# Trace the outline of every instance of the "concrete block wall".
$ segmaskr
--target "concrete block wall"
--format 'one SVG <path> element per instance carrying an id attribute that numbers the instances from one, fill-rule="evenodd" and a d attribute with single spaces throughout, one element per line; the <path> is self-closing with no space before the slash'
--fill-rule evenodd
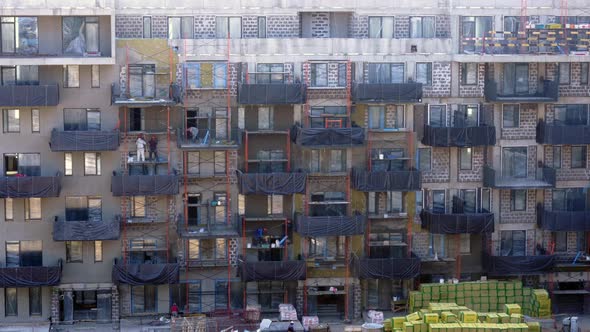
<path id="1" fill-rule="evenodd" d="M 451 38 L 451 17 L 448 15 L 440 15 L 436 16 L 436 25 L 435 34 L 436 38 Z M 449 0 L 444 0 L 447 1 Z"/>
<path id="2" fill-rule="evenodd" d="M 141 16 L 117 15 L 115 18 L 115 26 L 116 38 L 143 38 L 143 17 Z"/>
<path id="3" fill-rule="evenodd" d="M 299 37 L 300 33 L 300 23 L 299 16 L 295 15 L 273 15 L 271 16 L 267 16 L 267 38 L 292 38 Z"/>
<path id="4" fill-rule="evenodd" d="M 511 190 L 500 190 L 500 216 L 499 220 L 501 224 L 524 223 L 536 223 L 536 190 L 527 190 L 526 211 L 511 211 Z"/>
<path id="5" fill-rule="evenodd" d="M 458 171 L 458 182 L 481 182 L 483 179 L 484 153 L 484 147 L 472 147 L 472 166 L 471 170 L 461 170 L 460 167 L 457 167 Z M 459 153 L 457 153 L 457 163 L 459 166 Z"/>
<path id="6" fill-rule="evenodd" d="M 350 38 L 368 38 L 369 34 L 368 27 L 369 16 L 364 15 L 360 15 L 356 13 L 352 13 L 349 17 L 349 32 L 348 34 Z"/>
<path id="7" fill-rule="evenodd" d="M 395 16 L 394 19 L 394 37 L 397 38 L 409 38 L 410 36 L 410 16 Z"/>
<path id="8" fill-rule="evenodd" d="M 462 69 L 462 65 L 459 66 L 459 76 L 458 76 L 460 84 L 459 85 L 459 97 L 466 97 L 481 98 L 484 96 L 485 76 L 485 64 L 480 62 L 477 66 L 477 83 L 474 85 L 461 85 Z"/>
<path id="9" fill-rule="evenodd" d="M 425 98 L 429 98 L 446 97 L 451 95 L 451 62 L 432 62 L 432 85 L 428 86 L 423 86 L 423 94 Z"/>
<path id="10" fill-rule="evenodd" d="M 581 74 L 582 72 L 581 63 L 570 63 L 570 84 L 559 84 L 559 95 L 565 97 L 586 97 L 590 95 L 590 85 L 587 83 L 581 83 Z M 546 65 L 550 65 L 554 67 L 557 65 L 553 63 Z M 586 73 L 587 75 L 590 73 Z"/>
<path id="11" fill-rule="evenodd" d="M 423 183 L 439 183 L 448 182 L 450 179 L 450 148 L 442 147 L 433 147 L 431 153 L 431 157 L 432 165 L 430 171 L 423 171 L 422 175 L 422 179 Z"/>
<path id="12" fill-rule="evenodd" d="M 537 104 L 520 104 L 520 108 L 519 127 L 515 128 L 501 128 L 501 138 L 509 140 L 535 139 L 536 135 L 537 115 Z M 501 104 L 498 104 L 500 115 L 503 112 Z M 501 122 L 498 126 L 502 126 Z M 502 116 L 499 117 L 502 119 Z"/>
<path id="13" fill-rule="evenodd" d="M 311 38 L 330 38 L 330 13 L 326 12 L 312 12 L 311 15 Z"/>
<path id="14" fill-rule="evenodd" d="M 258 38 L 258 16 L 242 16 L 242 38 Z"/>
<path id="15" fill-rule="evenodd" d="M 216 20 L 215 15 L 197 15 L 194 20 L 195 30 L 195 39 L 205 39 L 216 38 Z"/>

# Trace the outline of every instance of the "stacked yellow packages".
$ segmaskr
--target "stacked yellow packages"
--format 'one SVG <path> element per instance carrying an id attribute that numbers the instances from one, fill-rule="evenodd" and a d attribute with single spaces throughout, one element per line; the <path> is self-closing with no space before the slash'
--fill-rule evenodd
<path id="1" fill-rule="evenodd" d="M 472 311 L 461 311 L 459 314 L 459 318 L 461 322 L 466 323 L 475 323 L 478 321 L 478 317 L 476 312 Z"/>

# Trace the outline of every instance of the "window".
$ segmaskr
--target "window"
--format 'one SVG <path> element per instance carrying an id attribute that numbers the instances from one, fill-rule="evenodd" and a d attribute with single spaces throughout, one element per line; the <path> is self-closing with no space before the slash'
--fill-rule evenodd
<path id="1" fill-rule="evenodd" d="M 342 257 L 345 253 L 344 249 L 345 241 L 345 236 L 333 236 L 331 237 L 313 237 L 309 239 L 309 257 L 325 258 L 329 258 Z"/>
<path id="2" fill-rule="evenodd" d="M 18 314 L 18 305 L 17 288 L 5 288 L 5 316 L 17 316 Z"/>
<path id="3" fill-rule="evenodd" d="M 471 254 L 471 238 L 470 234 L 460 234 L 460 253 L 463 254 Z"/>
<path id="4" fill-rule="evenodd" d="M 342 172 L 345 170 L 346 166 L 346 151 L 344 150 L 330 150 L 330 172 Z"/>
<path id="5" fill-rule="evenodd" d="M 429 105 L 428 114 L 428 125 L 432 127 L 446 127 L 447 122 L 446 109 L 446 105 Z"/>
<path id="6" fill-rule="evenodd" d="M 387 107 L 383 106 L 368 106 L 369 120 L 369 129 L 400 129 L 404 128 L 404 105 L 388 105 Z"/>
<path id="7" fill-rule="evenodd" d="M 526 256 L 526 231 L 522 230 L 516 230 L 512 231 L 500 231 L 501 241 L 500 247 L 501 251 L 501 256 Z"/>
<path id="8" fill-rule="evenodd" d="M 553 146 L 553 163 L 552 167 L 558 169 L 562 168 L 561 167 L 562 161 L 561 154 L 562 150 L 561 146 Z"/>
<path id="9" fill-rule="evenodd" d="M 267 198 L 267 213 L 270 215 L 279 215 L 283 213 L 283 196 L 281 195 L 268 195 Z"/>
<path id="10" fill-rule="evenodd" d="M 504 19 L 504 31 L 510 32 L 515 34 L 516 33 L 520 30 L 520 26 L 521 18 L 517 16 L 505 16 Z"/>
<path id="11" fill-rule="evenodd" d="M 8 85 L 39 85 L 38 72 L 38 66 L 19 65 L 17 66 L 0 66 L 0 73 L 1 85 L 5 86 Z"/>
<path id="12" fill-rule="evenodd" d="M 552 189 L 552 211 L 582 211 L 586 210 L 586 194 L 583 188 L 570 188 L 566 189 Z"/>
<path id="13" fill-rule="evenodd" d="M 31 127 L 32 133 L 39 133 L 40 131 L 40 116 L 39 109 L 32 109 L 31 112 Z"/>
<path id="14" fill-rule="evenodd" d="M 216 17 L 216 38 L 226 38 L 237 39 L 242 38 L 242 26 L 241 17 Z"/>
<path id="15" fill-rule="evenodd" d="M 286 286 L 282 281 L 258 281 L 257 285 L 258 295 L 258 301 L 257 303 L 261 305 L 262 310 L 276 310 L 279 306 L 284 300 L 284 290 Z"/>
<path id="16" fill-rule="evenodd" d="M 200 172 L 200 152 L 198 151 L 189 151 L 191 152 L 187 152 L 187 173 L 190 174 L 199 174 Z"/>
<path id="17" fill-rule="evenodd" d="M 100 66 L 98 65 L 92 65 L 91 68 L 91 87 L 94 88 L 100 88 Z"/>
<path id="18" fill-rule="evenodd" d="M 84 174 L 87 175 L 101 175 L 101 155 L 102 154 L 93 152 L 89 153 L 87 152 L 85 153 L 84 154 L 84 167 L 85 171 Z"/>
<path id="19" fill-rule="evenodd" d="M 479 125 L 479 112 L 478 105 L 458 105 L 458 108 L 454 111 L 453 116 L 453 127 L 459 128 L 468 127 L 475 127 Z"/>
<path id="20" fill-rule="evenodd" d="M 0 46 L 0 53 L 34 54 L 38 52 L 38 21 L 37 17 L 0 17 L 0 35 L 2 39 Z"/>
<path id="21" fill-rule="evenodd" d="M 527 203 L 527 190 L 511 190 L 511 211 L 526 211 Z"/>
<path id="22" fill-rule="evenodd" d="M 14 219 L 14 202 L 12 198 L 5 198 L 4 201 L 4 211 L 5 215 L 4 217 L 5 221 L 13 221 Z"/>
<path id="23" fill-rule="evenodd" d="M 558 252 L 563 252 L 567 251 L 567 232 L 556 232 L 554 233 L 555 251 Z"/>
<path id="24" fill-rule="evenodd" d="M 187 311 L 191 313 L 198 313 L 202 311 L 201 306 L 201 280 L 190 280 L 186 281 L 182 281 L 178 284 L 170 285 L 170 289 L 171 303 L 176 303 L 179 308 L 184 308 L 186 313 Z M 188 301 L 186 300 L 188 295 Z"/>
<path id="25" fill-rule="evenodd" d="M 41 212 L 41 198 L 37 198 L 33 197 L 34 198 L 26 198 L 25 201 L 25 220 L 40 220 L 42 215 Z"/>
<path id="26" fill-rule="evenodd" d="M 432 192 L 433 206 L 433 213 L 444 214 L 446 211 L 446 195 L 445 190 L 433 190 Z"/>
<path id="27" fill-rule="evenodd" d="M 152 20 L 151 16 L 144 16 L 143 19 L 143 38 L 147 38 L 148 39 L 152 38 Z"/>
<path id="28" fill-rule="evenodd" d="M 476 85 L 478 80 L 478 64 L 476 63 L 462 63 L 461 66 L 461 84 L 464 85 Z"/>
<path id="29" fill-rule="evenodd" d="M 66 262 L 69 263 L 83 263 L 83 241 L 66 241 Z"/>
<path id="30" fill-rule="evenodd" d="M 311 87 L 328 87 L 328 63 L 311 63 Z"/>
<path id="31" fill-rule="evenodd" d="M 481 191 L 481 212 L 491 212 L 491 190 L 488 188 L 482 188 Z"/>
<path id="32" fill-rule="evenodd" d="M 489 33 L 487 32 L 492 30 L 492 17 L 488 16 L 489 17 L 461 16 L 461 24 L 460 28 L 461 32 L 461 37 L 467 40 L 473 40 L 473 38 L 477 38 L 479 40 Z M 469 43 L 463 46 L 463 52 L 474 52 L 482 50 L 482 44 L 477 45 L 477 47 L 475 43 Z"/>
<path id="33" fill-rule="evenodd" d="M 347 209 L 348 201 L 346 200 L 346 196 L 344 192 L 315 192 L 311 194 L 310 205 L 310 216 L 343 216 L 347 214 Z"/>
<path id="34" fill-rule="evenodd" d="M 97 262 L 102 262 L 103 260 L 103 242 L 101 241 L 94 241 L 94 261 Z"/>
<path id="35" fill-rule="evenodd" d="M 146 215 L 146 197 L 144 196 L 132 196 L 131 200 L 132 206 L 132 217 L 141 218 L 145 217 Z"/>
<path id="36" fill-rule="evenodd" d="M 519 120 L 520 116 L 519 111 L 519 105 L 517 104 L 505 104 L 503 105 L 502 106 L 503 110 L 502 114 L 503 120 L 503 128 L 518 128 L 519 126 Z"/>
<path id="37" fill-rule="evenodd" d="M 472 148 L 460 148 L 459 151 L 459 156 L 460 170 L 471 170 L 472 168 L 472 160 L 473 156 L 472 153 Z"/>
<path id="38" fill-rule="evenodd" d="M 572 146 L 571 149 L 571 168 L 586 168 L 587 151 L 587 147 L 585 145 L 583 146 Z"/>
<path id="39" fill-rule="evenodd" d="M 424 17 L 410 17 L 410 38 L 435 38 L 435 17 L 431 16 L 426 16 Z"/>
<path id="40" fill-rule="evenodd" d="M 566 105 L 554 105 L 554 125 L 588 125 L 588 105 L 582 104 L 568 104 Z"/>
<path id="41" fill-rule="evenodd" d="M 580 84 L 584 85 L 588 85 L 589 81 L 589 68 L 590 63 L 586 63 L 580 63 L 580 71 L 581 69 L 580 78 Z"/>
<path id="42" fill-rule="evenodd" d="M 266 17 L 262 16 L 259 16 L 258 19 L 258 38 L 266 38 L 267 36 L 267 24 Z"/>
<path id="43" fill-rule="evenodd" d="M 215 165 L 214 166 L 214 170 L 215 174 L 226 174 L 226 155 L 225 151 L 215 151 L 214 154 L 214 161 Z"/>
<path id="44" fill-rule="evenodd" d="M 559 63 L 559 84 L 563 84 L 565 85 L 570 84 L 571 72 L 570 63 Z"/>
<path id="45" fill-rule="evenodd" d="M 405 206 L 404 192 L 397 192 L 389 191 L 388 193 L 387 191 L 386 202 L 386 212 L 391 213 L 402 213 L 406 211 Z"/>
<path id="46" fill-rule="evenodd" d="M 20 131 L 20 110 L 16 109 L 7 109 L 3 110 L 3 124 L 4 133 L 19 133 Z"/>
<path id="47" fill-rule="evenodd" d="M 243 305 L 243 296 L 242 283 L 238 281 L 233 281 L 228 285 L 228 282 L 224 280 L 223 281 L 217 280 L 215 282 L 215 308 L 220 309 L 228 309 L 228 286 L 230 291 L 230 301 L 229 306 L 233 309 L 241 308 Z"/>
<path id="48" fill-rule="evenodd" d="M 258 110 L 258 129 L 261 130 L 267 130 L 272 129 L 273 125 L 273 113 L 271 108 L 269 107 L 259 107 Z"/>
<path id="49" fill-rule="evenodd" d="M 66 65 L 63 67 L 64 71 L 64 88 L 79 88 L 79 66 L 77 65 Z"/>
<path id="50" fill-rule="evenodd" d="M 418 166 L 419 170 L 423 171 L 430 171 L 431 169 L 431 148 L 419 148 L 418 151 Z"/>
<path id="51" fill-rule="evenodd" d="M 72 176 L 73 174 L 73 158 L 72 153 L 68 152 L 67 152 L 65 153 L 64 154 L 64 172 L 65 176 Z"/>
<path id="52" fill-rule="evenodd" d="M 459 201 L 454 200 L 457 197 L 453 197 L 453 213 L 477 213 L 477 191 L 474 189 L 459 189 L 458 194 L 459 192 Z"/>
<path id="53" fill-rule="evenodd" d="M 188 89 L 211 88 L 217 89 L 226 88 L 227 68 L 227 63 L 218 62 L 210 63 L 188 62 L 185 65 L 186 82 L 185 83 Z"/>
<path id="54" fill-rule="evenodd" d="M 402 63 L 368 63 L 368 77 L 369 83 L 373 84 L 380 83 L 403 83 L 405 76 L 405 65 Z"/>
<path id="55" fill-rule="evenodd" d="M 390 171 L 403 170 L 407 169 L 407 164 L 406 153 L 405 149 L 401 148 L 376 148 L 371 150 L 371 166 L 372 170 L 377 171 Z"/>
<path id="56" fill-rule="evenodd" d="M 62 17 L 63 47 L 63 52 L 66 54 L 82 55 L 91 54 L 99 54 L 99 19 L 95 16 L 90 17 L 74 16 Z"/>
<path id="57" fill-rule="evenodd" d="M 38 240 L 31 241 L 6 241 L 6 267 L 15 267 L 38 266 L 42 266 L 42 241 Z"/>
<path id="58" fill-rule="evenodd" d="M 502 176 L 512 178 L 527 178 L 527 147 L 506 147 L 502 149 Z"/>
<path id="59" fill-rule="evenodd" d="M 90 196 L 69 196 L 65 198 L 66 216 L 66 221 L 97 221 L 97 222 L 102 220 L 102 202 L 100 197 Z"/>
<path id="60" fill-rule="evenodd" d="M 338 71 L 338 75 L 337 86 L 340 87 L 345 87 L 347 83 L 347 64 L 345 63 L 338 63 L 337 65 Z"/>
<path id="61" fill-rule="evenodd" d="M 311 107 L 310 116 L 310 126 L 313 128 L 341 128 L 346 127 L 347 123 L 347 111 L 345 106 L 326 106 L 322 107 Z"/>
<path id="62" fill-rule="evenodd" d="M 225 193 L 215 193 L 214 196 L 214 202 L 213 200 L 212 204 L 214 207 L 215 219 L 215 223 L 227 223 L 227 211 L 226 207 L 227 203 L 227 198 Z"/>
<path id="63" fill-rule="evenodd" d="M 189 240 L 189 260 L 193 260 L 212 261 L 216 260 L 219 261 L 225 261 L 227 258 L 227 243 L 226 239 L 222 238 L 217 238 L 215 239 L 193 239 Z"/>
<path id="64" fill-rule="evenodd" d="M 256 83 L 268 84 L 269 83 L 284 83 L 285 79 L 285 74 L 284 65 L 279 63 L 260 63 L 256 65 L 256 73 L 255 75 Z"/>
<path id="65" fill-rule="evenodd" d="M 320 150 L 311 150 L 310 167 L 310 171 L 313 173 L 317 173 L 321 171 L 321 157 Z"/>
<path id="66" fill-rule="evenodd" d="M 428 86 L 432 85 L 432 63 L 416 63 L 416 82 Z"/>
<path id="67" fill-rule="evenodd" d="M 369 18 L 369 38 L 394 38 L 394 16 L 374 16 Z"/>
<path id="68" fill-rule="evenodd" d="M 8 176 L 22 175 L 31 176 L 41 176 L 40 158 L 40 154 L 36 153 L 21 153 L 17 154 L 13 153 L 9 153 L 4 155 L 4 163 L 5 175 Z"/>
<path id="69" fill-rule="evenodd" d="M 421 190 L 415 192 L 415 214 L 418 215 L 421 213 L 424 207 L 424 192 Z"/>
<path id="70" fill-rule="evenodd" d="M 42 288 L 40 287 L 30 287 L 28 288 L 29 294 L 29 314 L 32 316 L 38 316 L 42 315 Z"/>
<path id="71" fill-rule="evenodd" d="M 131 293 L 132 313 L 148 313 L 157 311 L 157 285 L 144 285 L 140 286 L 131 286 Z"/>
<path id="72" fill-rule="evenodd" d="M 156 87 L 155 78 L 156 68 L 154 64 L 145 64 L 141 65 L 128 65 L 129 85 L 129 93 L 131 98 L 139 97 L 154 98 L 156 93 Z"/>
<path id="73" fill-rule="evenodd" d="M 194 33 L 194 28 L 193 17 L 168 17 L 168 39 L 193 39 Z M 144 27 L 145 30 L 145 24 Z"/>
<path id="74" fill-rule="evenodd" d="M 525 95 L 529 93 L 529 65 L 526 63 L 505 63 L 503 70 L 503 94 L 508 96 L 517 95 Z"/>
<path id="75" fill-rule="evenodd" d="M 445 236 L 444 234 L 430 234 L 430 238 L 429 255 L 433 257 L 445 257 L 446 253 Z"/>

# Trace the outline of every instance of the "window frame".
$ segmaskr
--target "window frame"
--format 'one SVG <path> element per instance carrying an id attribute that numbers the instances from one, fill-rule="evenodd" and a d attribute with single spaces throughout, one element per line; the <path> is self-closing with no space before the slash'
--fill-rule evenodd
<path id="1" fill-rule="evenodd" d="M 131 286 L 130 296 L 131 300 L 131 312 L 135 314 L 138 313 L 157 313 L 158 309 L 158 289 L 157 285 L 137 285 L 135 286 Z M 135 295 L 134 288 L 138 289 L 140 288 L 142 289 L 141 296 L 143 297 L 142 301 L 143 303 L 143 307 L 140 312 L 137 310 L 135 305 L 137 300 Z M 154 308 L 149 308 L 149 310 L 146 310 L 146 298 L 147 300 L 146 293 L 146 287 L 149 287 L 153 292 L 153 298 L 149 302 L 154 304 Z"/>
<path id="2" fill-rule="evenodd" d="M 83 156 L 84 160 L 84 176 L 100 176 L 102 175 L 101 154 L 100 152 L 84 152 Z M 91 172 L 87 172 L 89 171 L 91 166 L 87 165 L 87 156 L 93 156 L 95 164 L 94 168 Z"/>
<path id="3" fill-rule="evenodd" d="M 583 169 L 587 168 L 587 145 L 573 145 L 569 148 L 571 148 L 570 159 L 570 168 L 573 169 Z M 581 152 L 583 152 L 581 160 L 580 159 L 581 164 L 576 163 L 576 166 L 574 166 L 574 149 L 579 150 L 577 149 L 581 149 L 580 153 Z"/>
<path id="4" fill-rule="evenodd" d="M 552 153 L 553 160 L 552 167 L 556 169 L 561 169 L 562 167 L 563 160 L 562 156 L 563 151 L 562 146 L 553 146 L 552 149 L 553 150 Z M 556 164 L 556 155 L 559 155 L 559 164 Z M 559 151 L 558 153 L 555 151 Z"/>
<path id="5" fill-rule="evenodd" d="M 71 152 L 65 152 L 64 155 L 64 176 L 73 176 L 73 153 Z M 69 156 L 69 160 L 68 162 L 68 158 Z"/>
<path id="6" fill-rule="evenodd" d="M 516 212 L 517 211 L 523 212 L 527 211 L 528 199 L 528 190 L 526 189 L 514 189 L 510 190 L 510 211 Z M 523 208 L 519 208 L 517 205 L 517 199 L 521 199 L 522 198 L 523 200 L 523 205 L 522 203 Z M 523 194 L 523 197 L 516 197 L 518 193 Z"/>
<path id="7" fill-rule="evenodd" d="M 84 241 L 66 241 L 65 245 L 66 247 L 66 263 L 83 263 L 84 259 Z M 78 257 L 73 257 L 72 252 L 72 245 L 74 244 L 79 244 L 80 246 L 80 256 Z"/>
<path id="8" fill-rule="evenodd" d="M 25 221 L 38 221 L 42 220 L 43 213 L 42 212 L 42 202 L 41 198 L 35 197 L 29 197 L 31 198 L 26 198 L 24 199 L 25 207 Z M 31 204 L 31 200 L 33 200 L 38 201 L 39 207 L 39 212 L 38 216 L 32 216 L 31 209 L 32 208 Z"/>
<path id="9" fill-rule="evenodd" d="M 459 170 L 462 171 L 472 170 L 473 168 L 473 148 L 471 147 L 468 147 L 464 148 L 459 148 Z M 466 163 L 468 162 L 462 158 L 466 157 L 463 154 L 464 150 L 468 155 L 469 157 L 468 164 L 468 168 L 466 165 L 464 168 L 464 162 Z"/>
<path id="10" fill-rule="evenodd" d="M 329 86 L 329 63 L 327 62 L 316 62 L 310 64 L 310 87 L 314 88 L 324 88 Z M 323 84 L 323 80 L 320 74 L 319 78 L 318 76 L 318 71 L 317 67 L 319 66 L 325 66 L 325 84 Z M 322 84 L 318 84 L 318 80 L 322 80 Z"/>
<path id="11" fill-rule="evenodd" d="M 6 318 L 7 317 L 17 317 L 18 315 L 18 288 L 14 287 L 5 287 L 4 290 L 5 313 Z M 9 306 L 9 298 L 14 305 L 14 312 Z M 9 292 L 11 293 L 9 297 Z"/>
<path id="12" fill-rule="evenodd" d="M 243 21 L 241 16 L 235 16 L 227 15 L 229 16 L 222 15 L 218 15 L 220 16 L 215 16 L 215 37 L 218 39 L 227 39 L 225 38 L 234 39 L 243 39 Z M 240 24 L 240 31 L 239 36 L 233 36 L 231 29 L 231 21 L 239 18 Z M 227 34 L 223 37 L 217 28 L 220 25 L 224 25 L 227 30 Z M 258 25 L 258 20 L 257 23 Z"/>
<path id="13" fill-rule="evenodd" d="M 436 16 L 432 15 L 422 15 L 420 16 L 410 16 L 408 20 L 409 20 L 409 34 L 410 38 L 421 39 L 431 39 L 436 38 L 436 29 L 437 23 Z M 432 28 L 432 36 L 424 36 L 424 28 L 425 24 L 424 22 L 424 18 L 432 18 L 433 27 Z M 419 36 L 415 35 L 414 34 L 412 21 L 415 17 L 420 19 L 420 23 L 421 30 Z"/>
<path id="14" fill-rule="evenodd" d="M 63 88 L 80 88 L 80 66 L 78 65 L 64 65 L 63 68 L 64 77 L 63 84 Z M 71 78 L 75 77 L 70 75 L 70 69 L 76 69 L 77 71 L 77 82 L 74 82 L 71 86 L 70 83 L 70 78 Z"/>
<path id="15" fill-rule="evenodd" d="M 572 74 L 571 64 L 568 62 L 559 62 L 558 65 L 558 81 L 559 85 L 570 85 L 571 83 L 571 72 Z M 563 68 L 561 67 L 567 67 L 567 82 L 562 75 L 563 73 Z"/>
<path id="16" fill-rule="evenodd" d="M 14 199 L 9 197 L 6 198 L 4 198 L 4 219 L 7 223 L 8 222 L 14 221 Z M 10 209 L 9 207 L 10 204 Z"/>
<path id="17" fill-rule="evenodd" d="M 91 65 L 91 88 L 100 88 L 100 65 Z"/>
<path id="18" fill-rule="evenodd" d="M 520 104 L 502 104 L 502 128 L 519 128 L 520 126 Z M 508 112 L 513 112 L 513 117 L 512 121 L 516 121 L 515 126 L 506 126 L 505 120 L 506 116 L 504 115 Z M 505 109 L 506 106 L 511 106 L 516 108 L 515 110 L 513 109 L 512 111 L 508 110 Z M 514 118 L 516 115 L 516 119 Z"/>
<path id="19" fill-rule="evenodd" d="M 415 73 L 415 77 L 416 77 L 415 81 L 424 85 L 425 86 L 431 86 L 433 85 L 433 81 L 432 77 L 433 73 L 433 63 L 431 62 L 416 62 Z M 420 66 L 425 64 L 426 68 L 427 82 L 420 82 L 418 79 L 418 74 L 419 66 Z"/>
<path id="20" fill-rule="evenodd" d="M 43 315 L 42 304 L 43 292 L 42 287 L 28 287 L 29 312 L 30 317 L 31 316 L 41 316 Z M 36 312 L 38 311 L 33 312 L 33 308 L 38 306 L 40 310 L 40 311 Z M 32 303 L 37 301 L 37 305 L 33 306 Z M 39 293 L 33 293 L 32 290 L 34 290 Z"/>
<path id="21" fill-rule="evenodd" d="M 417 156 L 418 156 L 417 165 L 419 170 L 423 172 L 433 171 L 432 170 L 432 162 L 433 164 L 432 157 L 432 148 L 428 147 L 429 148 L 418 148 L 418 152 Z M 422 166 L 422 152 L 420 151 L 425 151 L 427 150 L 428 152 L 429 158 L 428 168 L 426 169 L 422 169 L 421 164 Z"/>
<path id="22" fill-rule="evenodd" d="M 581 62 L 580 65 L 580 85 L 587 85 L 589 84 L 590 68 L 590 62 Z"/>
<path id="23" fill-rule="evenodd" d="M 94 251 L 93 249 L 94 255 L 94 262 L 97 263 L 102 263 L 104 258 L 103 243 L 103 241 L 99 240 L 95 240 L 94 243 Z"/>
<path id="24" fill-rule="evenodd" d="M 195 34 L 194 21 L 194 16 L 168 16 L 167 19 L 167 40 L 173 39 L 175 38 L 171 38 L 170 33 L 170 24 L 171 20 L 178 19 L 179 21 L 179 37 L 181 37 L 177 39 L 194 39 Z M 192 23 L 191 26 L 191 32 L 189 36 L 185 36 L 186 34 L 184 30 L 184 26 L 183 21 L 185 19 L 190 19 Z M 152 32 L 153 34 L 153 29 Z"/>
<path id="25" fill-rule="evenodd" d="M 406 200 L 405 194 L 404 192 L 396 191 L 387 191 L 386 194 L 386 201 L 385 212 L 387 213 L 396 214 L 400 214 L 407 213 Z M 395 211 L 394 208 L 394 203 L 401 203 L 400 207 L 400 211 Z M 398 194 L 400 199 L 399 202 L 397 202 L 397 198 Z"/>
<path id="26" fill-rule="evenodd" d="M 152 16 L 142 16 L 142 38 L 145 39 L 151 39 L 153 34 L 152 23 Z M 146 36 L 145 31 L 146 33 L 146 18 L 148 22 L 149 20 L 149 36 Z"/>
<path id="27" fill-rule="evenodd" d="M 146 218 L 147 214 L 147 197 L 142 195 L 137 195 L 139 196 L 134 196 L 130 199 L 131 207 L 131 217 L 136 218 Z M 138 205 L 138 201 L 136 200 L 141 200 L 142 197 L 143 199 L 143 207 L 139 206 Z M 139 214 L 136 213 L 141 210 L 143 212 Z"/>
<path id="28" fill-rule="evenodd" d="M 257 37 L 261 39 L 267 38 L 268 32 L 267 16 L 258 16 L 257 19 Z M 261 25 L 265 26 L 264 27 L 264 32 L 262 35 L 261 30 Z"/>
<path id="29" fill-rule="evenodd" d="M 461 85 L 468 86 L 473 86 L 478 85 L 479 75 L 478 71 L 479 63 L 472 62 L 470 63 L 461 63 Z M 469 76 L 469 67 L 470 65 L 474 66 L 473 71 L 474 69 L 474 81 L 470 83 L 468 80 Z"/>
<path id="30" fill-rule="evenodd" d="M 40 114 L 40 110 L 36 108 L 32 108 L 34 109 L 31 109 L 31 132 L 34 133 L 40 133 L 40 121 L 41 123 Z"/>
<path id="31" fill-rule="evenodd" d="M 20 133 L 21 131 L 21 120 L 20 122 L 21 114 L 20 109 L 10 108 L 12 109 L 4 109 L 2 110 L 3 114 L 3 133 L 7 134 L 10 133 Z M 13 120 L 17 122 L 16 124 L 14 123 L 11 124 L 10 117 L 10 112 L 12 111 L 16 111 L 13 115 Z M 13 129 L 17 127 L 19 128 L 17 129 Z"/>
<path id="32" fill-rule="evenodd" d="M 373 39 L 391 39 L 395 38 L 395 16 L 391 15 L 385 15 L 381 16 L 369 16 L 367 21 L 368 27 L 368 38 Z M 391 18 L 391 24 L 392 22 L 391 31 L 391 37 L 384 37 L 383 34 L 383 19 L 386 18 Z M 375 20 L 378 19 L 379 21 L 379 36 L 377 37 L 373 37 L 372 28 L 371 30 L 372 23 L 371 25 L 371 20 Z"/>

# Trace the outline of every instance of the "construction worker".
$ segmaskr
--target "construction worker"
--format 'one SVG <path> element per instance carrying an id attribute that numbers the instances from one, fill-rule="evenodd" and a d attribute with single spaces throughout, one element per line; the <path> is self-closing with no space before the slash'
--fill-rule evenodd
<path id="1" fill-rule="evenodd" d="M 179 311 L 179 309 L 176 303 L 172 303 L 174 304 L 172 305 L 170 310 L 171 314 L 171 317 L 178 317 Z"/>
<path id="2" fill-rule="evenodd" d="M 136 141 L 137 155 L 137 161 L 144 162 L 145 162 L 145 148 L 147 144 L 145 140 L 143 139 L 143 135 L 140 134 Z"/>
<path id="3" fill-rule="evenodd" d="M 158 141 L 155 135 L 152 135 L 148 143 L 149 147 L 149 159 L 153 161 L 157 161 L 158 159 L 157 147 Z"/>

